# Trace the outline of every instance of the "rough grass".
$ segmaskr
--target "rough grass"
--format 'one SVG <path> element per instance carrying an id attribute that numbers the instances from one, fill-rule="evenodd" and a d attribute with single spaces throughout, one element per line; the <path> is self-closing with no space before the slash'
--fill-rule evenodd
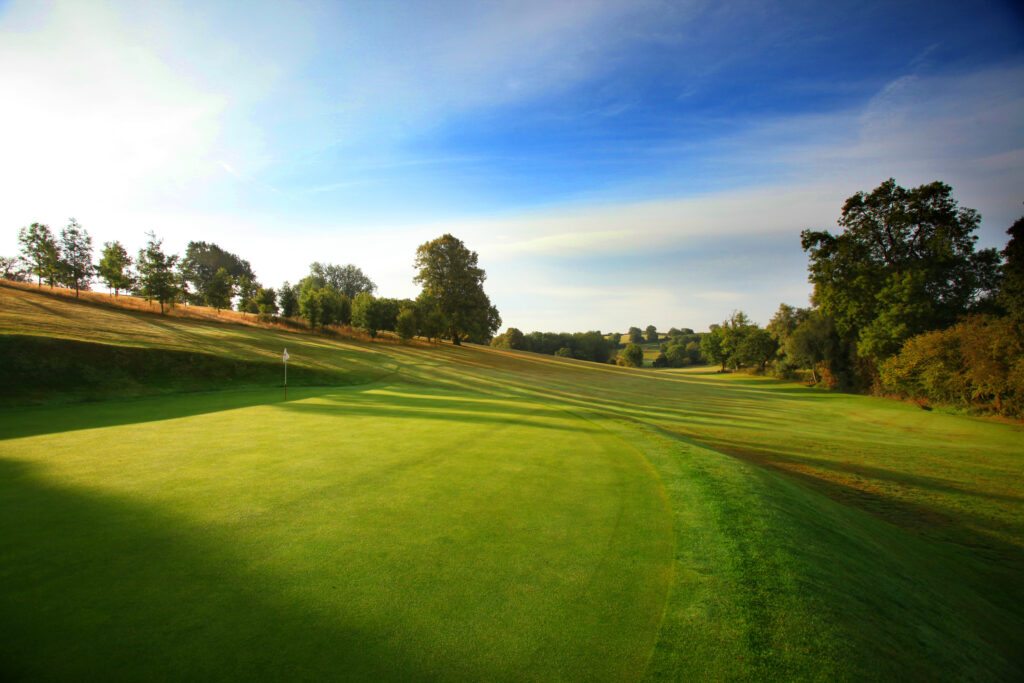
<path id="1" fill-rule="evenodd" d="M 76 305 L 0 288 L 0 332 L 190 352 L 201 349 L 229 359 L 271 362 L 286 344 L 295 364 L 371 383 L 356 387 L 299 389 L 283 404 L 278 392 L 232 391 L 0 411 L 3 548 L 0 592 L 5 620 L 0 659 L 11 676 L 76 678 L 99 669 L 114 677 L 190 677 L 207 665 L 209 677 L 264 675 L 409 678 L 656 679 L 1019 679 L 1024 676 L 1024 508 L 1024 432 L 1020 425 L 930 412 L 892 401 L 826 393 L 772 380 L 696 369 L 650 372 L 508 351 L 335 340 L 242 326 L 206 324 Z"/>

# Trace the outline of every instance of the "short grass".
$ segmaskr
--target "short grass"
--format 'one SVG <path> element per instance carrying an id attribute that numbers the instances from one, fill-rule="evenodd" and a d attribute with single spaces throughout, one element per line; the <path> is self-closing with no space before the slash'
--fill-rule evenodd
<path id="1" fill-rule="evenodd" d="M 580 679 L 942 679 L 1009 680 L 1024 678 L 1024 463 L 1021 425 L 932 412 L 891 401 L 826 393 L 791 384 L 704 369 L 641 371 L 486 348 L 368 343 L 90 308 L 0 289 L 0 333 L 192 352 L 199 348 L 228 360 L 271 362 L 285 341 L 296 365 L 331 373 L 343 386 L 281 389 L 207 392 L 59 405 L 74 398 L 67 387 L 53 389 L 47 405 L 0 410 L 1 610 L 0 665 L 8 678 L 200 678 Z"/>

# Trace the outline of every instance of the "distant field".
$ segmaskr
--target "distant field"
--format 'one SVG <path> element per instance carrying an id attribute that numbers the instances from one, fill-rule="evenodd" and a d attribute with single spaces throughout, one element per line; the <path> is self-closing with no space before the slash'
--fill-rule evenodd
<path id="1" fill-rule="evenodd" d="M 0 333 L 29 360 L 36 337 L 100 367 L 104 344 L 182 354 L 203 353 L 202 367 L 239 367 L 217 379 L 180 381 L 130 368 L 108 383 L 87 373 L 71 384 L 9 389 L 13 405 L 0 410 L 0 573 L 0 673 L 6 678 L 170 678 L 335 677 L 576 680 L 809 679 L 1022 679 L 1024 672 L 1024 430 L 1020 425 L 933 412 L 891 401 L 815 391 L 793 384 L 701 368 L 652 372 L 484 348 L 371 343 L 96 308 L 0 287 Z M 287 403 L 261 363 L 277 364 L 284 345 L 309 384 L 290 389 Z M 111 399 L 124 386 L 135 399 Z"/>

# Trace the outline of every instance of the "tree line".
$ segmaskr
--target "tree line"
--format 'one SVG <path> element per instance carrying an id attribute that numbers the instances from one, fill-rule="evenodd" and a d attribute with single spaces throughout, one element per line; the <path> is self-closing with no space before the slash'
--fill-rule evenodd
<path id="1" fill-rule="evenodd" d="M 757 367 L 788 379 L 806 372 L 810 383 L 851 391 L 872 391 L 879 394 L 981 408 L 1016 416 L 1024 415 L 1024 251 L 1021 245 L 1024 217 L 1006 231 L 1010 237 L 1005 249 L 975 249 L 981 217 L 976 210 L 959 206 L 949 186 L 939 181 L 906 190 L 890 178 L 870 192 L 858 192 L 845 201 L 838 224 L 842 232 L 806 230 L 801 233 L 802 247 L 809 257 L 808 274 L 813 287 L 810 308 L 799 308 L 783 303 L 763 331 L 738 312 L 702 339 L 702 351 L 722 368 Z"/>
<path id="2" fill-rule="evenodd" d="M 644 352 L 640 345 L 644 343 L 657 343 L 661 337 L 655 326 L 649 324 L 643 332 L 637 327 L 630 327 L 627 333 L 628 343 L 622 344 L 622 333 L 613 333 L 606 335 L 599 331 L 580 332 L 574 333 L 533 332 L 525 334 L 516 328 L 510 328 L 490 341 L 492 347 L 518 350 L 601 363 L 609 363 L 627 367 L 640 367 L 643 363 Z M 653 363 L 653 367 L 683 367 L 707 362 L 700 350 L 701 335 L 688 328 L 681 329 L 673 327 L 659 346 L 660 353 Z"/>
<path id="3" fill-rule="evenodd" d="M 325 330 L 337 325 L 359 327 L 374 337 L 381 331 L 392 331 L 404 340 L 419 336 L 433 340 L 447 338 L 457 345 L 465 339 L 485 344 L 501 325 L 500 315 L 482 288 L 487 274 L 478 265 L 478 256 L 450 233 L 419 246 L 415 257 L 415 282 L 423 287 L 416 300 L 374 297 L 377 286 L 358 266 L 313 262 L 307 275 L 293 285 L 286 281 L 277 290 L 261 285 L 249 262 L 213 243 L 190 241 L 183 256 L 165 253 L 162 240 L 149 231 L 146 243 L 133 259 L 120 241 L 105 242 L 98 263 L 93 263 L 92 237 L 73 218 L 58 237 L 46 224 L 34 223 L 19 231 L 20 256 L 0 258 L 0 275 L 6 279 L 24 281 L 35 275 L 38 286 L 73 288 L 77 293 L 90 290 L 95 277 L 106 284 L 114 298 L 126 292 L 159 303 L 161 315 L 177 304 L 210 306 L 218 312 L 233 306 L 240 312 L 256 315 L 265 320 L 304 320 L 311 329 Z"/>

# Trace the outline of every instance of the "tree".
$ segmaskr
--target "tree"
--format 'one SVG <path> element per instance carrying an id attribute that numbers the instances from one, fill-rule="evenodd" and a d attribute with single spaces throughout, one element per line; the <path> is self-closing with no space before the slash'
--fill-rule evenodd
<path id="1" fill-rule="evenodd" d="M 621 333 L 616 333 L 609 334 L 608 339 L 610 344 L 613 349 L 617 349 L 621 342 Z"/>
<path id="2" fill-rule="evenodd" d="M 225 268 L 220 267 L 205 285 L 204 295 L 204 300 L 206 304 L 216 309 L 217 313 L 222 309 L 230 307 L 231 301 L 235 294 L 235 286 L 234 279 Z"/>
<path id="3" fill-rule="evenodd" d="M 319 290 L 321 313 L 321 324 L 324 328 L 329 325 L 347 324 L 351 317 L 351 301 L 332 286 L 325 286 Z"/>
<path id="4" fill-rule="evenodd" d="M 259 314 L 262 319 L 267 320 L 278 313 L 277 295 L 274 289 L 261 287 L 256 298 L 256 303 L 258 308 Z"/>
<path id="5" fill-rule="evenodd" d="M 259 282 L 246 276 L 243 276 L 235 279 L 238 299 L 237 304 L 237 311 L 244 313 L 259 313 L 258 305 L 256 300 L 260 290 L 261 286 Z"/>
<path id="6" fill-rule="evenodd" d="M 904 340 L 924 331 L 946 327 L 978 305 L 996 289 L 999 257 L 994 249 L 974 251 L 980 217 L 976 210 L 958 207 L 949 185 L 937 182 L 906 190 L 890 178 L 870 193 L 859 192 L 846 200 L 838 224 L 844 230 L 840 235 L 806 229 L 802 234 L 802 247 L 809 255 L 809 278 L 814 286 L 813 302 L 833 320 L 838 335 L 854 344 L 858 355 L 875 364 L 896 352 Z"/>
<path id="7" fill-rule="evenodd" d="M 367 292 L 361 292 L 354 299 L 352 305 L 352 324 L 367 331 L 371 337 L 376 337 L 379 330 L 388 329 L 395 325 L 388 320 L 392 314 L 392 306 L 388 299 L 377 299 Z"/>
<path id="8" fill-rule="evenodd" d="M 18 257 L 0 257 L 0 278 L 7 280 L 18 282 L 25 282 L 28 278 L 28 274 L 22 266 L 22 260 Z"/>
<path id="9" fill-rule="evenodd" d="M 246 277 L 250 282 L 255 282 L 257 278 L 249 262 L 213 243 L 191 241 L 188 245 L 181 263 L 181 269 L 184 280 L 188 282 L 194 292 L 188 298 L 193 305 L 201 305 L 206 302 L 206 292 L 218 270 L 222 269 L 237 282 Z"/>
<path id="10" fill-rule="evenodd" d="M 813 382 L 818 383 L 817 367 L 822 363 L 832 361 L 838 352 L 839 342 L 831 319 L 820 311 L 815 310 L 808 313 L 804 320 L 800 322 L 786 340 L 785 352 L 788 360 L 798 366 L 811 369 Z"/>
<path id="11" fill-rule="evenodd" d="M 1001 273 L 1002 277 L 1000 283 L 999 302 L 1009 315 L 1019 322 L 1024 322 L 1024 217 L 1017 220 L 1006 232 L 1011 236 L 1002 253 L 1004 260 Z"/>
<path id="12" fill-rule="evenodd" d="M 97 268 L 97 273 L 114 295 L 118 296 L 119 291 L 123 290 L 128 291 L 135 283 L 130 270 L 133 261 L 124 246 L 118 241 L 104 243 L 104 247 Z"/>
<path id="13" fill-rule="evenodd" d="M 149 300 L 155 299 L 159 302 L 161 314 L 165 313 L 165 304 L 173 304 L 177 299 L 179 289 L 175 276 L 174 269 L 180 258 L 176 255 L 168 256 L 163 253 L 162 246 L 163 240 L 158 240 L 152 231 L 147 233 L 148 239 L 146 247 L 138 252 L 137 263 L 140 292 Z"/>
<path id="14" fill-rule="evenodd" d="M 653 325 L 648 325 L 645 329 L 647 342 L 651 343 L 655 343 L 658 341 L 659 337 L 656 327 Z"/>
<path id="15" fill-rule="evenodd" d="M 417 328 L 416 311 L 412 308 L 402 308 L 397 317 L 395 331 L 403 341 L 409 340 L 416 336 Z"/>
<path id="16" fill-rule="evenodd" d="M 756 326 L 752 324 L 748 316 L 743 311 L 734 311 L 728 320 L 724 321 L 715 331 L 719 335 L 720 341 L 720 350 L 724 357 L 723 369 L 727 364 L 737 370 L 745 361 L 741 349 L 745 340 Z"/>
<path id="17" fill-rule="evenodd" d="M 286 318 L 290 318 L 295 317 L 299 310 L 298 295 L 297 288 L 292 286 L 289 282 L 285 281 L 280 289 L 278 298 L 281 315 Z"/>
<path id="18" fill-rule="evenodd" d="M 19 233 L 19 242 L 22 248 L 22 257 L 29 266 L 31 270 L 38 278 L 38 283 L 41 287 L 42 279 L 46 278 L 52 288 L 56 279 L 58 269 L 59 251 L 55 237 L 47 224 L 34 223 L 27 227 L 23 227 Z"/>
<path id="19" fill-rule="evenodd" d="M 618 357 L 618 363 L 626 367 L 641 367 L 643 363 L 643 350 L 638 344 L 629 343 Z"/>
<path id="20" fill-rule="evenodd" d="M 460 345 L 462 338 L 470 337 L 483 341 L 489 339 L 500 326 L 501 320 L 496 308 L 492 306 L 483 289 L 483 283 L 486 277 L 484 270 L 478 267 L 478 254 L 466 248 L 463 242 L 448 233 L 418 247 L 414 265 L 418 272 L 413 282 L 423 285 L 423 292 L 431 298 L 446 321 L 448 334 L 455 345 Z"/>
<path id="21" fill-rule="evenodd" d="M 739 344 L 738 352 L 741 362 L 759 365 L 762 372 L 764 372 L 768 361 L 775 357 L 779 347 L 779 343 L 768 330 L 755 327 L 749 331 Z"/>
<path id="22" fill-rule="evenodd" d="M 310 282 L 302 288 L 298 298 L 299 311 L 301 316 L 310 322 L 310 329 L 315 329 L 316 325 L 321 321 L 322 313 L 321 289 L 314 287 Z"/>
<path id="23" fill-rule="evenodd" d="M 721 372 L 725 371 L 729 355 L 723 345 L 724 337 L 728 333 L 726 328 L 718 325 L 711 326 L 710 332 L 702 337 L 700 344 L 700 350 L 704 357 L 713 363 L 721 363 Z"/>
<path id="24" fill-rule="evenodd" d="M 310 276 L 316 280 L 320 287 L 330 286 L 353 301 L 358 294 L 365 292 L 371 294 L 378 288 L 373 281 L 359 268 L 352 264 L 341 266 L 325 263 L 313 262 L 310 267 Z"/>
<path id="25" fill-rule="evenodd" d="M 634 344 L 642 344 L 644 340 L 643 339 L 643 332 L 637 327 L 630 327 L 627 334 L 628 334 L 629 343 Z"/>
<path id="26" fill-rule="evenodd" d="M 80 290 L 89 290 L 89 284 L 94 272 L 94 267 L 92 263 L 92 239 L 73 217 L 61 233 L 60 244 L 60 276 L 63 283 L 70 288 L 74 288 L 77 299 Z"/>
<path id="27" fill-rule="evenodd" d="M 529 350 L 529 344 L 524 334 L 518 328 L 510 327 L 505 333 L 494 338 L 491 342 L 491 346 L 498 348 L 504 348 L 516 350 Z"/>

